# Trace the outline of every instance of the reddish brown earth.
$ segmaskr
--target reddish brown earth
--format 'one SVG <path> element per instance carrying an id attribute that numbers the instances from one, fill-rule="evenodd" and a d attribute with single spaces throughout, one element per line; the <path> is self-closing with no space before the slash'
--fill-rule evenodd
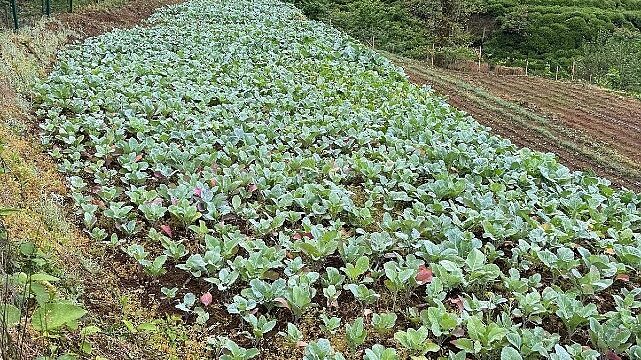
<path id="1" fill-rule="evenodd" d="M 72 29 L 78 33 L 80 39 L 96 36 L 110 31 L 116 28 L 126 28 L 135 26 L 140 24 L 160 7 L 167 5 L 181 3 L 183 0 L 132 0 L 119 7 L 106 9 L 93 10 L 87 10 L 75 13 L 64 13 L 56 17 L 65 27 Z"/>
<path id="2" fill-rule="evenodd" d="M 574 170 L 592 171 L 611 180 L 615 185 L 641 191 L 641 101 L 586 84 L 556 81 L 541 78 L 518 76 L 501 76 L 485 73 L 467 73 L 441 69 L 430 68 L 425 64 L 392 57 L 399 65 L 403 66 L 411 81 L 418 84 L 431 86 L 437 93 L 445 96 L 451 105 L 470 114 L 480 123 L 492 128 L 494 132 L 510 140 L 519 146 L 557 154 L 561 162 Z"/>
<path id="3" fill-rule="evenodd" d="M 502 98 L 515 102 L 560 121 L 566 126 L 588 133 L 596 140 L 611 146 L 637 163 L 641 163 L 641 102 L 612 94 L 585 84 L 576 84 L 561 82 L 554 82 L 540 78 L 476 75 L 464 75 L 462 78 L 485 89 Z"/>

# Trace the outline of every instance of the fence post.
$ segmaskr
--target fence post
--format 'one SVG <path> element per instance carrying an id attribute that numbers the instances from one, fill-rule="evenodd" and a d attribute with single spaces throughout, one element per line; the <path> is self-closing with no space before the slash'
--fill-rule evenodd
<path id="1" fill-rule="evenodd" d="M 435 44 L 434 42 L 432 47 L 431 62 L 431 67 L 434 67 L 435 50 Z"/>
<path id="2" fill-rule="evenodd" d="M 526 64 L 525 73 L 526 77 L 528 76 L 529 72 L 529 59 L 530 58 L 526 59 Z"/>
<path id="3" fill-rule="evenodd" d="M 51 12 L 50 0 L 45 0 L 46 15 L 49 17 Z"/>
<path id="4" fill-rule="evenodd" d="M 69 7 L 68 12 L 72 12 L 73 10 L 73 0 L 69 0 Z"/>
<path id="5" fill-rule="evenodd" d="M 17 9 L 16 0 L 11 0 L 12 16 L 13 17 L 14 29 L 17 30 L 19 25 L 18 22 Z"/>
<path id="6" fill-rule="evenodd" d="M 572 69 L 572 81 L 574 81 L 575 77 L 576 62 L 577 61 L 573 60 Z"/>
<path id="7" fill-rule="evenodd" d="M 479 49 L 478 67 L 478 72 L 481 72 L 481 68 L 482 54 L 482 46 L 480 46 Z"/>
<path id="8" fill-rule="evenodd" d="M 556 71 L 555 80 L 558 80 L 559 67 L 557 64 Z"/>

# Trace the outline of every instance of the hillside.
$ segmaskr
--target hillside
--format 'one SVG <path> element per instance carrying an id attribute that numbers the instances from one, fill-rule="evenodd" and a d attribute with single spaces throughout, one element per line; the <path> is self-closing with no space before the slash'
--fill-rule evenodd
<path id="1" fill-rule="evenodd" d="M 391 54 L 384 54 L 405 69 L 412 81 L 418 84 L 431 86 L 438 94 L 444 95 L 449 103 L 467 112 L 484 125 L 491 127 L 494 132 L 511 140 L 519 146 L 555 153 L 562 163 L 575 170 L 592 171 L 614 181 L 617 185 L 641 191 L 641 125 L 638 120 L 641 116 L 641 102 L 588 85 L 523 76 L 499 76 L 481 73 L 470 73 L 434 68 L 428 64 L 397 57 Z"/>
<path id="2" fill-rule="evenodd" d="M 442 65 L 465 59 L 477 60 L 481 47 L 484 61 L 494 65 L 529 67 L 529 73 L 549 77 L 579 78 L 606 87 L 639 93 L 641 89 L 641 16 L 641 6 L 639 0 L 609 1 L 541 0 L 516 1 L 512 0 L 443 0 L 437 1 L 415 0 L 291 0 L 309 16 L 335 25 L 361 41 L 382 50 L 420 60 L 434 57 L 437 64 Z"/>

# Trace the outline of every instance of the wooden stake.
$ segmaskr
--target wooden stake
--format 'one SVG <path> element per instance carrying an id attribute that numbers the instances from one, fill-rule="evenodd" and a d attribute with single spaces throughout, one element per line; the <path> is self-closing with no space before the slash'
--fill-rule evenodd
<path id="1" fill-rule="evenodd" d="M 529 66 L 529 59 L 530 58 L 526 59 L 526 64 L 525 73 L 526 77 L 528 76 Z"/>
<path id="2" fill-rule="evenodd" d="M 575 76 L 576 62 L 577 61 L 573 60 L 572 71 L 572 81 L 574 81 Z"/>
<path id="3" fill-rule="evenodd" d="M 559 66 L 557 65 L 556 69 L 556 73 L 555 80 L 558 80 Z"/>
<path id="4" fill-rule="evenodd" d="M 482 51 L 482 46 L 480 46 L 479 49 L 478 67 L 478 72 L 481 72 L 481 67 Z"/>
<path id="5" fill-rule="evenodd" d="M 435 46 L 434 42 L 432 47 L 431 62 L 431 66 L 434 67 L 434 63 L 435 51 Z"/>
<path id="6" fill-rule="evenodd" d="M 17 30 L 18 28 L 18 22 L 17 7 L 16 0 L 11 0 L 11 4 L 12 14 L 14 25 L 14 29 Z"/>

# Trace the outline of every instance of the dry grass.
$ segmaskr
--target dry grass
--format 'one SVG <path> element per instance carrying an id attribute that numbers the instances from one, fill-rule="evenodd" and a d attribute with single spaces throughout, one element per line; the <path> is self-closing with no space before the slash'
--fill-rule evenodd
<path id="1" fill-rule="evenodd" d="M 47 68 L 55 58 L 55 54 L 65 43 L 74 32 L 57 24 L 56 20 L 43 18 L 32 26 L 22 28 L 16 33 L 9 31 L 0 32 L 0 78 L 12 89 L 25 95 L 37 79 L 45 75 Z"/>
<path id="2" fill-rule="evenodd" d="M 60 289 L 64 296 L 84 303 L 89 312 L 84 321 L 85 325 L 96 325 L 105 330 L 89 339 L 94 348 L 94 356 L 99 355 L 109 359 L 121 357 L 126 354 L 132 358 L 148 359 L 165 358 L 177 359 L 202 358 L 204 337 L 183 326 L 181 320 L 158 313 L 145 294 L 141 294 L 135 283 L 123 284 L 119 275 L 123 271 L 105 260 L 105 249 L 89 240 L 76 224 L 73 213 L 69 208 L 65 180 L 57 171 L 54 163 L 40 146 L 37 125 L 32 115 L 30 90 L 36 81 L 44 77 L 55 61 L 56 53 L 68 43 L 98 31 L 108 31 L 114 23 L 113 19 L 121 19 L 119 26 L 125 26 L 152 12 L 154 8 L 163 4 L 163 0 L 149 1 L 106 0 L 81 12 L 61 15 L 59 19 L 42 19 L 32 26 L 22 28 L 17 34 L 9 31 L 0 32 L 0 208 L 14 208 L 20 210 L 2 219 L 13 245 L 28 241 L 37 245 L 46 255 L 57 276 L 61 278 Z M 49 354 L 48 340 L 33 334 L 26 346 L 30 349 L 27 359 Z M 122 321 L 127 320 L 136 325 L 155 319 L 158 332 L 130 334 Z M 76 350 L 81 340 L 76 330 L 53 341 L 62 350 Z M 88 24 L 90 32 L 76 27 L 95 17 L 95 21 Z M 114 8 L 127 3 L 122 9 Z M 132 9 L 145 9 L 137 12 Z"/>

